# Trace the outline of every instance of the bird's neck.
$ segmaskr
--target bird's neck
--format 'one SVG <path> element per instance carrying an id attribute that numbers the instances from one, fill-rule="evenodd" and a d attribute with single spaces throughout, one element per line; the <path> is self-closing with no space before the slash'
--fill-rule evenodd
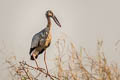
<path id="1" fill-rule="evenodd" d="M 48 22 L 47 27 L 49 27 L 51 30 L 51 21 L 50 17 L 47 17 Z"/>

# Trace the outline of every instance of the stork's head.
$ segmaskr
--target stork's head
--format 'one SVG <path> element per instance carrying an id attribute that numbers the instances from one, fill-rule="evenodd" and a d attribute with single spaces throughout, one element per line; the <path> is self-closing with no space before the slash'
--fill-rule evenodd
<path id="1" fill-rule="evenodd" d="M 46 16 L 47 18 L 51 17 L 60 28 L 61 26 L 61 25 L 56 17 L 51 10 L 49 10 L 46 12 Z"/>

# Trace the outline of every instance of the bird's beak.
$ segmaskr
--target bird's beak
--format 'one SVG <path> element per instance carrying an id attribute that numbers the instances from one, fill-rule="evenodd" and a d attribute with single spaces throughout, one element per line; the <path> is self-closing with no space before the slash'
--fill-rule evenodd
<path id="1" fill-rule="evenodd" d="M 56 24 L 60 27 L 61 27 L 61 25 L 55 15 L 52 17 Z"/>

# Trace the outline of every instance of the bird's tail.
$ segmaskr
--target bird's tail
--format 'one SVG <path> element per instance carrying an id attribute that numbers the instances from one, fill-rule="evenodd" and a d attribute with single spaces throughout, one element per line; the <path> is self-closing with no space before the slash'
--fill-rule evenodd
<path id="1" fill-rule="evenodd" d="M 30 59 L 33 60 L 37 59 L 40 54 L 42 54 L 44 52 L 45 49 L 43 49 L 40 52 L 35 50 L 35 51 L 32 52 L 30 53 Z M 33 57 L 33 55 L 35 56 Z M 35 58 L 35 59 L 34 58 Z"/>
<path id="2" fill-rule="evenodd" d="M 33 60 L 37 59 L 39 54 L 38 53 L 40 52 L 36 51 L 33 51 L 30 56 L 30 59 Z"/>
<path id="3" fill-rule="evenodd" d="M 37 59 L 38 55 L 37 54 L 34 58 L 33 55 L 31 55 L 30 59 L 33 60 Z"/>

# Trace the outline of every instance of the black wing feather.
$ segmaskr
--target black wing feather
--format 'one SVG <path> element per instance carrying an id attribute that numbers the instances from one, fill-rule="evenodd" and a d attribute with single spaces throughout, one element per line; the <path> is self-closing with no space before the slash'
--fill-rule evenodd
<path id="1" fill-rule="evenodd" d="M 31 53 L 36 47 L 32 48 L 30 48 L 30 50 L 29 54 L 31 54 Z"/>

